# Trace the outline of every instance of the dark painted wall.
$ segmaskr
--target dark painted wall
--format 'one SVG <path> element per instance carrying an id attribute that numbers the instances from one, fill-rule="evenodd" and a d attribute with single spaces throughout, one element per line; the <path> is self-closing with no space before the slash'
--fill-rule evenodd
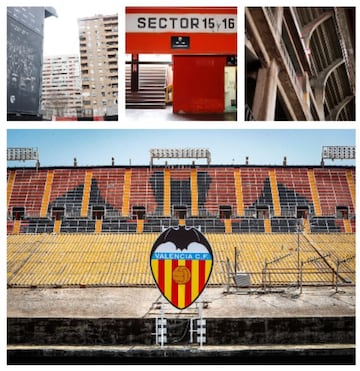
<path id="1" fill-rule="evenodd" d="M 355 317 L 304 317 L 302 318 L 208 318 L 206 329 L 206 345 L 251 345 L 274 344 L 322 344 L 326 343 L 343 344 L 355 344 Z M 155 338 L 152 334 L 155 330 L 155 318 L 142 319 L 126 318 L 33 318 L 8 318 L 8 344 L 57 345 L 135 345 L 139 344 L 148 345 L 155 343 Z M 168 319 L 168 335 L 169 343 L 184 344 L 189 344 L 189 319 Z"/>

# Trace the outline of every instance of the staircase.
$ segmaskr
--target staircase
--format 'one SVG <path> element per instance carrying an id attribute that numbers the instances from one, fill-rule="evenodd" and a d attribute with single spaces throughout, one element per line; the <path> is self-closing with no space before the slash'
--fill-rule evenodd
<path id="1" fill-rule="evenodd" d="M 274 214 L 275 217 L 281 216 L 281 209 L 279 195 L 276 177 L 275 170 L 273 169 L 269 171 L 270 184 L 271 188 L 273 202 Z"/>
<path id="2" fill-rule="evenodd" d="M 137 219 L 137 224 L 136 233 L 143 233 L 144 227 L 144 220 L 142 219 Z"/>
<path id="3" fill-rule="evenodd" d="M 343 219 L 343 221 L 345 233 L 352 233 L 352 231 L 351 224 L 349 219 Z"/>
<path id="4" fill-rule="evenodd" d="M 304 225 L 304 232 L 308 234 L 311 233 L 311 228 L 310 223 L 308 219 L 303 219 Z"/>
<path id="5" fill-rule="evenodd" d="M 164 172 L 164 200 L 163 213 L 165 217 L 169 217 L 171 214 L 171 184 L 170 171 L 169 169 L 165 169 Z"/>
<path id="6" fill-rule="evenodd" d="M 191 172 L 191 200 L 192 216 L 198 216 L 198 190 L 197 173 L 196 169 L 192 169 Z"/>
<path id="7" fill-rule="evenodd" d="M 87 171 L 85 175 L 84 188 L 83 193 L 82 206 L 81 213 L 81 217 L 87 217 L 88 215 L 88 210 L 90 195 L 91 187 L 92 173 L 91 171 Z"/>
<path id="8" fill-rule="evenodd" d="M 122 209 L 122 215 L 125 216 L 129 216 L 130 212 L 130 197 L 131 181 L 131 177 L 132 173 L 131 169 L 127 169 L 124 176 L 123 194 Z"/>
<path id="9" fill-rule="evenodd" d="M 319 196 L 316 183 L 315 175 L 313 169 L 308 169 L 308 175 L 311 192 L 314 206 L 315 215 L 318 216 L 322 216 L 322 212 L 320 202 Z"/>
<path id="10" fill-rule="evenodd" d="M 10 172 L 7 184 L 7 203 L 9 203 L 10 198 L 15 181 L 15 177 L 16 173 L 15 171 L 10 171 Z"/>
<path id="11" fill-rule="evenodd" d="M 351 196 L 352 198 L 353 204 L 354 210 L 356 206 L 356 197 L 355 186 L 355 182 L 353 178 L 352 173 L 350 169 L 347 169 L 346 174 L 349 187 Z"/>
<path id="12" fill-rule="evenodd" d="M 50 170 L 47 174 L 47 178 L 44 191 L 41 208 L 40 212 L 40 216 L 41 218 L 45 218 L 47 214 L 50 197 L 51 189 L 53 181 L 54 175 L 54 174 L 53 170 Z"/>
<path id="13" fill-rule="evenodd" d="M 58 234 L 59 232 L 60 234 L 61 228 L 61 220 L 55 220 L 54 227 L 54 228 L 53 232 Z"/>
<path id="14" fill-rule="evenodd" d="M 139 89 L 136 93 L 131 91 L 131 65 L 126 65 L 126 108 L 134 109 L 149 108 L 165 108 L 166 105 L 165 100 L 166 74 L 167 68 L 167 64 L 139 64 Z"/>
<path id="15" fill-rule="evenodd" d="M 101 233 L 102 229 L 102 219 L 97 219 L 95 225 L 95 232 L 97 233 Z"/>
<path id="16" fill-rule="evenodd" d="M 272 231 L 271 227 L 271 223 L 270 219 L 264 219 L 264 223 L 265 233 L 271 233 Z"/>
<path id="17" fill-rule="evenodd" d="M 225 233 L 232 233 L 232 228 L 231 219 L 224 219 L 225 231 Z"/>
<path id="18" fill-rule="evenodd" d="M 239 169 L 234 169 L 234 175 L 235 187 L 237 206 L 237 215 L 240 216 L 244 216 L 244 209 L 243 198 L 242 187 L 241 170 Z"/>
<path id="19" fill-rule="evenodd" d="M 11 233 L 15 234 L 19 234 L 20 232 L 21 220 L 16 220 L 14 221 L 13 232 Z"/>

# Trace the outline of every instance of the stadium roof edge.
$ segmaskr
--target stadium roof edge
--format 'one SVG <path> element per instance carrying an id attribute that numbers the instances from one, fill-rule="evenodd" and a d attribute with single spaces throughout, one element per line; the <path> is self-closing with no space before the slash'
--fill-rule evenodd
<path id="1" fill-rule="evenodd" d="M 107 168 L 105 169 L 114 168 L 155 168 L 159 169 L 164 168 L 231 168 L 355 168 L 355 165 L 291 165 L 258 165 L 254 164 L 248 165 L 244 164 L 222 165 L 213 165 L 199 164 L 191 165 L 193 164 L 165 165 L 122 165 L 103 165 L 67 166 L 49 166 L 39 167 L 38 169 L 44 170 L 65 169 L 96 169 Z M 7 170 L 16 170 L 37 169 L 37 166 L 19 166 L 9 167 L 8 165 Z"/>

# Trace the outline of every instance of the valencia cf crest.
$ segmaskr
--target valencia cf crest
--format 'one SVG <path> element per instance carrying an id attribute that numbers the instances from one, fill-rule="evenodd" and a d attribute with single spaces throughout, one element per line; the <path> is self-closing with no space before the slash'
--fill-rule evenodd
<path id="1" fill-rule="evenodd" d="M 204 235 L 196 229 L 192 227 L 179 226 L 175 228 L 171 227 L 164 231 L 156 240 L 152 248 L 150 256 L 150 266 L 153 277 L 159 289 L 164 297 L 174 306 L 179 309 L 184 309 L 188 307 L 201 295 L 209 280 L 212 271 L 213 263 L 213 255 L 211 247 Z"/>

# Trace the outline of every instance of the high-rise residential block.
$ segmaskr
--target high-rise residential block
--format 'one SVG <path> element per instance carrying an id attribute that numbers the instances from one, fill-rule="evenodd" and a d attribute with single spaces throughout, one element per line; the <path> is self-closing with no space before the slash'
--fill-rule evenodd
<path id="1" fill-rule="evenodd" d="M 79 30 L 80 56 L 82 84 L 83 112 L 84 116 L 96 118 L 116 117 L 118 113 L 118 14 L 113 15 L 96 15 L 92 17 L 82 18 L 78 20 Z"/>
<path id="2" fill-rule="evenodd" d="M 41 108 L 44 119 L 50 119 L 55 117 L 76 118 L 82 115 L 82 107 L 81 84 L 79 56 L 75 55 L 60 55 L 58 56 L 50 56 L 44 58 L 43 72 L 42 77 L 42 91 Z"/>

